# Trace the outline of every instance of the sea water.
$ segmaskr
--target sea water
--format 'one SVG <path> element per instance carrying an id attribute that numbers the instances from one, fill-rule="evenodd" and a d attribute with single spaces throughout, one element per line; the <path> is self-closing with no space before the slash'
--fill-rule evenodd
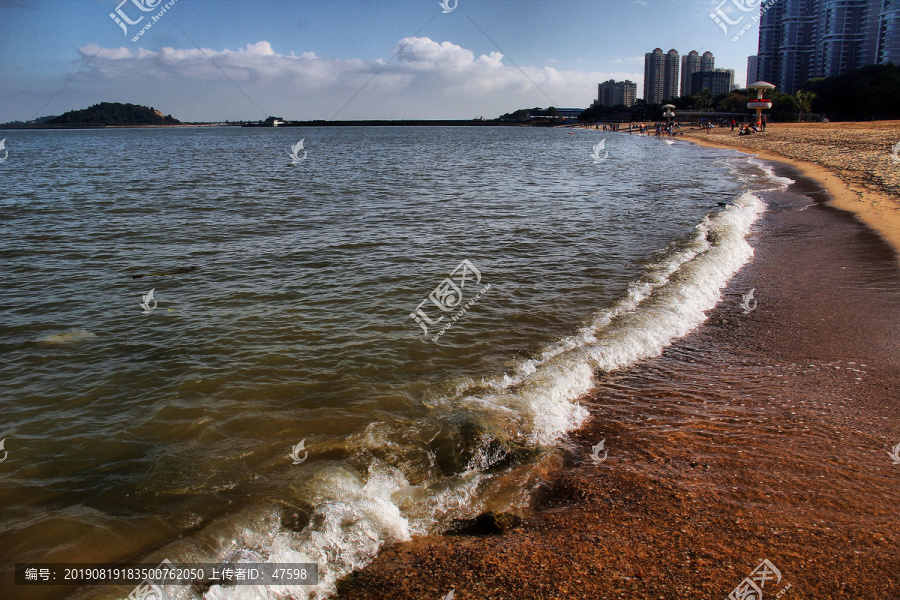
<path id="1" fill-rule="evenodd" d="M 9 158 L 0 165 L 0 306 L 0 435 L 8 455 L 0 466 L 0 578 L 9 586 L 15 562 L 314 562 L 319 564 L 319 585 L 272 588 L 212 586 L 205 598 L 327 598 L 339 577 L 367 563 L 387 544 L 445 530 L 450 522 L 489 510 L 522 512 L 547 465 L 589 413 L 578 402 L 599 377 L 652 356 L 699 325 L 729 279 L 752 257 L 753 224 L 765 208 L 755 192 L 787 185 L 760 164 L 736 153 L 597 130 L 473 127 L 341 127 L 255 129 L 221 127 L 9 132 Z M 76 598 L 125 598 L 131 589 L 95 586 L 74 591 Z M 16 588 L 17 597 L 65 597 L 74 590 Z M 301 138 L 306 152 L 288 156 Z M 590 154 L 602 139 L 606 150 Z"/>

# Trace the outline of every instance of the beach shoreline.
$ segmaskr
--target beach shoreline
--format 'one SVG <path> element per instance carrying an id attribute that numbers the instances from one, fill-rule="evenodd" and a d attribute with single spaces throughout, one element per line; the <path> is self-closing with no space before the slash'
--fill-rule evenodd
<path id="1" fill-rule="evenodd" d="M 792 194 L 809 198 L 808 207 L 772 202 L 751 238 L 757 254 L 729 283 L 703 325 L 656 356 L 621 372 L 599 373 L 597 387 L 580 402 L 592 412 L 590 421 L 569 436 L 571 445 L 559 455 L 559 470 L 549 474 L 522 526 L 497 536 L 432 536 L 385 548 L 373 563 L 344 579 L 339 588 L 340 599 L 443 597 L 454 588 L 456 598 L 574 598 L 646 600 L 675 597 L 724 598 L 765 559 L 779 569 L 779 579 L 764 590 L 769 598 L 883 598 L 900 596 L 900 560 L 894 551 L 900 539 L 894 508 L 900 503 L 900 471 L 884 453 L 900 440 L 900 426 L 892 393 L 899 385 L 900 281 L 896 242 L 865 220 L 880 215 L 865 210 L 859 219 L 821 192 L 838 188 L 814 177 L 815 171 L 781 154 L 735 148 L 768 159 L 778 175 L 793 178 Z M 748 314 L 738 305 L 748 289 L 755 289 L 760 306 Z M 610 457 L 598 465 L 591 460 L 591 447 L 602 438 Z"/>
<path id="2" fill-rule="evenodd" d="M 770 124 L 766 132 L 741 137 L 729 128 L 707 130 L 690 130 L 684 134 L 684 138 L 699 145 L 748 153 L 761 159 L 789 164 L 806 176 L 820 183 L 831 196 L 829 203 L 837 208 L 853 213 L 863 223 L 875 231 L 893 247 L 900 265 L 900 163 L 894 164 L 891 158 L 892 141 L 900 143 L 900 120 L 868 123 L 836 123 Z M 847 164 L 847 148 L 861 153 L 861 165 Z M 848 146 L 843 146 L 835 142 L 842 139 Z"/>

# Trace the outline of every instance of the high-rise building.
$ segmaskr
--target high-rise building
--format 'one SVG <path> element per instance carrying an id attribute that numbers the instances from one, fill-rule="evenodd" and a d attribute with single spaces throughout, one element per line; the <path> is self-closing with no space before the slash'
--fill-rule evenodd
<path id="1" fill-rule="evenodd" d="M 659 103 L 662 96 L 663 72 L 663 53 L 661 48 L 656 48 L 653 52 L 645 54 L 644 77 L 644 99 L 646 103 L 651 104 Z"/>
<path id="2" fill-rule="evenodd" d="M 775 2 L 762 14 L 759 24 L 758 50 L 757 55 L 758 59 L 757 78 L 761 81 L 766 81 L 780 87 L 779 76 L 780 68 L 781 18 L 785 2 Z"/>
<path id="3" fill-rule="evenodd" d="M 681 87 L 680 96 L 690 96 L 697 91 L 692 86 L 692 75 L 697 72 L 702 71 L 713 71 L 715 68 L 715 62 L 714 55 L 708 51 L 701 56 L 696 51 L 692 51 L 681 58 Z"/>
<path id="4" fill-rule="evenodd" d="M 810 78 L 836 76 L 870 64 L 894 62 L 900 59 L 900 0 L 780 0 L 764 9 L 760 23 L 758 51 L 758 79 L 772 82 L 784 93 L 794 93 Z"/>
<path id="5" fill-rule="evenodd" d="M 849 70 L 875 63 L 875 50 L 879 11 L 882 0 L 820 0 L 816 22 L 816 27 L 814 60 L 811 69 L 811 77 L 823 77 L 845 73 Z"/>
<path id="6" fill-rule="evenodd" d="M 671 49 L 666 55 L 664 65 L 663 100 L 667 101 L 678 96 L 679 74 L 679 56 L 677 50 Z"/>
<path id="7" fill-rule="evenodd" d="M 734 70 L 730 69 L 716 69 L 708 71 L 699 71 L 692 75 L 692 88 L 695 94 L 704 89 L 709 89 L 714 97 L 732 91 L 734 82 Z"/>
<path id="8" fill-rule="evenodd" d="M 746 86 L 749 87 L 753 83 L 759 81 L 758 72 L 758 56 L 755 55 L 748 57 L 747 67 L 747 71 Z"/>
<path id="9" fill-rule="evenodd" d="M 676 50 L 672 49 L 664 55 L 660 48 L 656 48 L 653 52 L 645 54 L 644 80 L 644 100 L 649 104 L 658 104 L 677 96 L 678 92 L 679 56 Z"/>
<path id="10" fill-rule="evenodd" d="M 696 51 L 692 50 L 687 54 L 681 57 L 681 72 L 680 95 L 687 96 L 692 94 L 691 87 L 691 77 L 693 73 L 700 71 L 700 54 Z"/>
<path id="11" fill-rule="evenodd" d="M 628 80 L 617 82 L 611 79 L 598 85 L 598 93 L 597 104 L 604 106 L 613 106 L 624 105 L 628 107 L 634 106 L 636 95 L 636 84 Z"/>
<path id="12" fill-rule="evenodd" d="M 892 63 L 900 66 L 900 0 L 882 0 L 879 14 L 878 25 L 876 33 L 876 48 L 875 60 L 877 64 L 885 64 Z"/>
<path id="13" fill-rule="evenodd" d="M 779 68 L 779 81 L 777 85 L 782 92 L 793 93 L 811 77 L 811 66 L 814 59 L 816 40 L 816 20 L 815 5 L 818 0 L 782 0 L 784 7 L 781 23 L 782 42 L 779 48 L 780 63 Z"/>

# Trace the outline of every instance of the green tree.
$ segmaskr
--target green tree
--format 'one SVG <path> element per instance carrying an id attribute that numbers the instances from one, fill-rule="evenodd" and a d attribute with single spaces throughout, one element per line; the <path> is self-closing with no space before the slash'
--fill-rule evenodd
<path id="1" fill-rule="evenodd" d="M 750 99 L 750 95 L 738 92 L 732 92 L 726 94 L 716 102 L 716 109 L 726 112 L 734 112 L 736 113 L 747 112 L 747 103 Z"/>
<path id="2" fill-rule="evenodd" d="M 712 107 L 712 99 L 713 99 L 711 90 L 707 89 L 703 89 L 691 96 L 691 110 L 710 110 Z"/>
<path id="3" fill-rule="evenodd" d="M 816 94 L 811 103 L 811 111 L 824 114 L 834 120 L 879 119 L 900 119 L 900 66 L 887 65 L 870 65 L 860 69 L 852 70 L 840 76 L 808 81 L 801 89 Z"/>
<path id="4" fill-rule="evenodd" d="M 812 107 L 812 104 L 816 97 L 814 92 L 800 89 L 795 94 L 795 102 L 802 121 L 802 113 L 807 113 L 807 121 L 809 120 Z"/>

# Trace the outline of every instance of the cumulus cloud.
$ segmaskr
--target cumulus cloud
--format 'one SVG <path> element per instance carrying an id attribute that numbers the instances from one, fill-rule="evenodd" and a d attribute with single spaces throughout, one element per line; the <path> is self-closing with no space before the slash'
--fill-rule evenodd
<path id="1" fill-rule="evenodd" d="M 73 82 L 72 95 L 91 96 L 95 102 L 114 99 L 156 106 L 184 120 L 258 119 L 272 114 L 290 119 L 437 118 L 469 118 L 479 115 L 494 116 L 523 107 L 551 105 L 586 107 L 595 97 L 597 83 L 611 77 L 636 79 L 638 73 L 608 73 L 558 70 L 550 66 L 515 66 L 498 51 L 480 55 L 449 41 L 438 42 L 423 36 L 402 38 L 392 50 L 393 58 L 372 60 L 325 58 L 310 52 L 286 55 L 277 53 L 266 40 L 237 49 L 182 49 L 165 47 L 158 51 L 126 48 L 104 48 L 91 44 L 78 49 L 83 59 L 91 62 Z"/>

